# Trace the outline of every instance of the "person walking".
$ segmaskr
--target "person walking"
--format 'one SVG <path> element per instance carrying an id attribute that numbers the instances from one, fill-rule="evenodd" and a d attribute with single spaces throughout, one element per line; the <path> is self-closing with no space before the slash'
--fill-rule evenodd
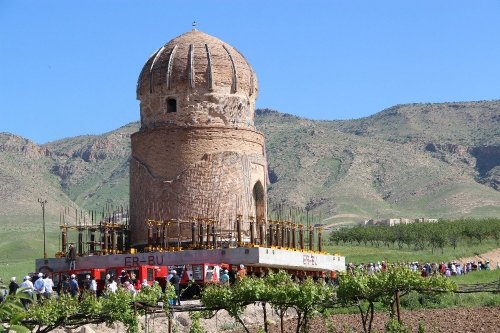
<path id="1" fill-rule="evenodd" d="M 228 270 L 223 270 L 221 275 L 220 280 L 221 284 L 228 286 L 229 286 L 229 279 L 230 281 L 229 277 Z"/>
<path id="2" fill-rule="evenodd" d="M 75 275 L 73 273 L 69 282 L 69 291 L 71 296 L 74 297 L 78 295 L 80 291 L 79 285 Z"/>
<path id="3" fill-rule="evenodd" d="M 23 292 L 27 294 L 29 298 L 30 299 L 21 298 L 21 302 L 26 310 L 28 310 L 29 304 L 32 302 L 33 296 L 34 287 L 30 276 L 25 276 L 23 279 L 23 283 L 21 283 L 20 288 L 24 288 Z"/>
<path id="4" fill-rule="evenodd" d="M 34 284 L 35 294 L 36 292 L 37 300 L 40 301 L 41 300 L 45 293 L 45 286 L 43 277 L 43 273 L 39 272 L 41 273 L 38 273 L 38 277 L 35 281 Z"/>
<path id="5" fill-rule="evenodd" d="M 19 286 L 16 282 L 16 277 L 12 277 L 9 286 L 9 295 L 15 295 Z"/>
<path id="6" fill-rule="evenodd" d="M 85 278 L 82 283 L 83 291 L 86 292 L 90 292 L 91 282 L 91 277 L 88 273 L 85 277 Z"/>
<path id="7" fill-rule="evenodd" d="M 60 281 L 59 288 L 59 295 L 68 294 L 70 293 L 70 286 L 67 275 L 63 275 L 62 277 L 62 281 Z"/>
<path id="8" fill-rule="evenodd" d="M 116 282 L 113 277 L 110 277 L 108 281 L 107 287 L 107 291 L 111 293 L 115 293 L 117 291 L 118 287 L 117 283 Z"/>
<path id="9" fill-rule="evenodd" d="M 244 265 L 242 264 L 239 265 L 239 270 L 238 270 L 236 278 L 238 282 L 239 281 L 245 278 L 247 273 Z"/>
<path id="10" fill-rule="evenodd" d="M 51 297 L 53 293 L 54 284 L 53 281 L 48 274 L 45 274 L 44 277 L 44 284 L 45 290 L 44 297 L 47 298 L 51 298 Z"/>
<path id="11" fill-rule="evenodd" d="M 175 290 L 176 298 L 174 301 L 174 306 L 176 302 L 178 305 L 182 305 L 180 303 L 180 278 L 178 275 L 176 270 L 171 270 L 172 276 L 168 281 L 173 285 Z"/>
<path id="12" fill-rule="evenodd" d="M 68 253 L 67 260 L 69 264 L 69 270 L 75 270 L 76 268 L 76 249 L 73 244 L 70 244 L 69 247 Z"/>
<path id="13" fill-rule="evenodd" d="M 123 288 L 129 292 L 132 296 L 133 297 L 135 297 L 137 292 L 133 285 L 130 281 L 126 281 L 123 285 Z"/>
<path id="14" fill-rule="evenodd" d="M 110 274 L 106 274 L 105 280 L 104 283 L 104 290 L 105 292 L 108 288 L 108 286 L 111 281 L 111 276 Z"/>
<path id="15" fill-rule="evenodd" d="M 90 292 L 93 296 L 97 296 L 97 283 L 95 277 L 96 276 L 92 276 L 90 280 L 90 286 L 89 290 Z"/>
<path id="16" fill-rule="evenodd" d="M 143 279 L 141 285 L 141 290 L 145 289 L 145 288 L 149 287 L 149 285 L 147 279 Z"/>
<path id="17" fill-rule="evenodd" d="M 120 282 L 121 286 L 122 285 L 127 281 L 129 281 L 130 277 L 128 273 L 124 270 L 122 270 L 121 273 L 120 278 L 119 276 Z"/>

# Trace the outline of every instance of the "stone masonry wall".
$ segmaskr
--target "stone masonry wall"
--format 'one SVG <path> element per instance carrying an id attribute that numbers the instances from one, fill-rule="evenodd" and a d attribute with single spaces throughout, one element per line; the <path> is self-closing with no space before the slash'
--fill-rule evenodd
<path id="1" fill-rule="evenodd" d="M 132 135 L 132 155 L 130 165 L 131 242 L 133 246 L 147 245 L 148 229 L 145 219 L 186 221 L 171 223 L 168 228 L 169 235 L 174 235 L 172 241 L 191 242 L 191 219 L 210 218 L 218 220 L 217 231 L 222 239 L 235 239 L 235 220 L 237 215 L 242 215 L 244 235 L 248 236 L 250 215 L 265 219 L 267 206 L 267 166 L 263 135 L 255 130 L 254 123 L 255 100 L 258 94 L 258 83 L 254 71 L 243 55 L 231 46 L 217 38 L 194 29 L 173 39 L 155 51 L 143 67 L 137 83 L 137 97 L 140 101 L 141 130 Z"/>
<path id="2" fill-rule="evenodd" d="M 254 118 L 255 100 L 242 93 L 226 94 L 221 94 L 214 92 L 202 94 L 197 90 L 188 95 L 171 92 L 167 94 L 160 93 L 148 95 L 141 97 L 141 124 L 143 128 L 157 128 L 165 125 L 192 126 L 219 126 L 254 129 Z M 167 99 L 174 98 L 177 104 L 177 112 L 167 113 Z"/>
<path id="3" fill-rule="evenodd" d="M 258 132 L 243 130 L 216 129 L 208 130 L 175 128 L 171 130 L 166 129 L 135 133 L 132 139 L 132 155 L 130 178 L 132 243 L 134 246 L 147 244 L 147 227 L 144 219 L 154 219 L 158 220 L 179 219 L 187 222 L 192 218 L 213 218 L 220 221 L 216 228 L 223 240 L 235 239 L 235 215 L 242 214 L 244 222 L 243 227 L 245 237 L 249 232 L 249 216 L 256 216 L 253 188 L 258 181 L 266 188 L 266 172 L 267 165 L 263 151 L 263 136 Z M 169 226 L 169 235 L 177 235 L 180 231 L 183 241 L 191 241 L 191 226 L 189 222 L 179 225 L 174 223 Z"/>
<path id="4" fill-rule="evenodd" d="M 239 129 L 239 130 L 224 128 L 194 128 L 165 127 L 157 129 L 133 133 L 131 140 L 132 146 L 132 157 L 140 163 L 144 163 L 153 176 L 164 178 L 163 180 L 171 180 L 189 166 L 202 159 L 205 154 L 217 153 L 227 151 L 232 151 L 244 154 L 262 156 L 264 161 L 265 156 L 263 135 L 255 131 Z"/>

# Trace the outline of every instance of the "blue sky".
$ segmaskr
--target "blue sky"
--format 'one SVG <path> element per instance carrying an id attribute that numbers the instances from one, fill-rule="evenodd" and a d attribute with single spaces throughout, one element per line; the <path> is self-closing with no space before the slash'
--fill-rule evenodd
<path id="1" fill-rule="evenodd" d="M 139 119 L 139 108 L 135 96 L 136 81 L 143 64 L 154 51 L 171 39 L 191 29 L 191 21 L 198 21 L 198 29 L 226 41 L 244 54 L 257 73 L 260 89 L 257 105 L 313 119 L 347 119 L 368 116 L 396 104 L 423 102 L 469 101 L 500 98 L 500 1 L 256 1 L 134 1 L 122 0 L 92 1 L 46 1 L 0 0 L 0 132 L 11 132 L 41 143 L 72 136 L 103 133 Z"/>

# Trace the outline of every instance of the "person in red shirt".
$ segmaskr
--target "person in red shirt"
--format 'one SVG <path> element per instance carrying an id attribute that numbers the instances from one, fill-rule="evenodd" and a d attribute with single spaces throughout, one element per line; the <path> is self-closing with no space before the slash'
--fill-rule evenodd
<path id="1" fill-rule="evenodd" d="M 238 270 L 236 278 L 238 281 L 241 280 L 246 277 L 246 270 L 243 264 L 240 264 L 239 266 L 239 270 Z"/>

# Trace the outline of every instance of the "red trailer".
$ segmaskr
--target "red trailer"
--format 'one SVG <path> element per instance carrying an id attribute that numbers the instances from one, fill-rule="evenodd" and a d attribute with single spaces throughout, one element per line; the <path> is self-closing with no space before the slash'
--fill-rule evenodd
<path id="1" fill-rule="evenodd" d="M 180 278 L 180 286 L 183 290 L 183 298 L 189 298 L 200 293 L 202 285 L 203 286 L 210 283 L 219 283 L 221 264 L 203 263 L 198 264 L 174 265 L 167 266 L 170 273 L 175 269 Z M 167 277 L 170 278 L 171 274 Z"/>
<path id="2" fill-rule="evenodd" d="M 68 279 L 74 274 L 81 288 L 83 284 L 83 280 L 85 280 L 87 275 L 95 277 L 97 285 L 97 290 L 99 294 L 104 288 L 105 283 L 106 271 L 104 268 L 94 268 L 90 269 L 83 269 L 71 270 L 57 271 L 48 273 L 51 277 L 58 291 L 60 291 L 60 283 L 65 275 Z"/>
<path id="3" fill-rule="evenodd" d="M 221 268 L 220 264 L 204 263 L 199 264 L 185 265 L 185 271 L 181 279 L 181 286 L 186 285 L 191 281 L 198 285 L 204 285 L 208 283 L 218 283 L 219 281 Z"/>
<path id="4" fill-rule="evenodd" d="M 141 289 L 141 284 L 144 279 L 146 279 L 149 286 L 153 285 L 154 281 L 162 282 L 168 274 L 168 268 L 165 266 L 143 265 L 138 266 L 116 267 L 84 269 L 57 271 L 48 273 L 52 277 L 55 286 L 59 286 L 63 276 L 69 277 L 74 274 L 76 277 L 80 287 L 82 287 L 83 281 L 86 277 L 86 275 L 94 276 L 96 280 L 98 295 L 102 292 L 105 286 L 105 280 L 107 274 L 115 278 L 116 282 L 120 285 L 120 277 L 123 271 L 128 276 L 128 280 L 132 282 L 137 290 Z"/>
<path id="5" fill-rule="evenodd" d="M 106 269 L 106 274 L 113 275 L 119 285 L 121 283 L 120 278 L 122 275 L 122 271 L 127 276 L 129 281 L 131 281 L 136 289 L 139 290 L 141 287 L 142 281 L 146 278 L 148 285 L 152 286 L 155 281 L 161 282 L 168 274 L 168 270 L 167 266 L 145 265 L 139 265 L 137 266 L 127 266 L 111 267 Z"/>

